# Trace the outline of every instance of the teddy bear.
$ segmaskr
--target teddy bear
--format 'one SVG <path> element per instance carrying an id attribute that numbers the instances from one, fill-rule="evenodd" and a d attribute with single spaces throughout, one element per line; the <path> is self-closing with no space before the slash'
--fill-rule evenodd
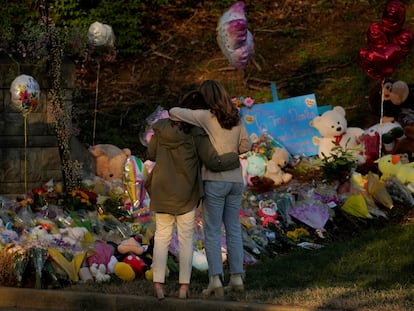
<path id="1" fill-rule="evenodd" d="M 322 115 L 317 116 L 310 121 L 310 126 L 316 128 L 322 137 L 313 136 L 312 140 L 313 144 L 318 147 L 318 155 L 320 159 L 325 159 L 325 157 L 329 158 L 331 155 L 340 153 L 341 149 L 346 151 L 354 155 L 357 164 L 363 164 L 365 160 L 363 155 L 361 155 L 360 137 L 364 134 L 364 130 L 362 128 L 354 127 L 348 127 L 345 109 L 341 106 L 335 106 L 333 109 L 325 111 Z"/>
<path id="2" fill-rule="evenodd" d="M 278 219 L 277 221 L 278 216 L 279 216 L 277 211 L 278 211 L 277 205 L 273 200 L 269 199 L 270 200 L 263 200 L 259 201 L 259 206 L 258 215 L 260 218 L 263 227 L 267 227 L 269 224 L 273 224 L 276 226 L 280 225 Z"/>
<path id="3" fill-rule="evenodd" d="M 59 234 L 60 232 L 62 241 L 72 246 L 79 245 L 84 239 L 88 232 L 87 228 L 83 227 L 67 227 L 59 229 Z"/>
<path id="4" fill-rule="evenodd" d="M 98 145 L 90 146 L 89 150 L 95 158 L 96 162 L 96 176 L 100 177 L 107 181 L 122 180 L 124 170 L 124 166 L 127 159 L 131 154 L 131 150 L 128 148 L 121 149 L 115 145 L 107 144 L 96 144 Z"/>
<path id="5" fill-rule="evenodd" d="M 372 112 L 377 116 L 382 119 L 382 123 L 395 121 L 400 123 L 403 130 L 404 137 L 395 141 L 394 145 L 390 152 L 392 154 L 407 153 L 411 156 L 414 152 L 414 86 L 410 85 L 403 81 L 399 80 L 398 81 L 386 80 L 384 84 L 376 87 L 369 97 L 369 101 Z"/>
<path id="6" fill-rule="evenodd" d="M 275 185 L 286 184 L 290 182 L 293 176 L 289 173 L 285 173 L 283 170 L 287 165 L 289 161 L 289 155 L 286 149 L 275 147 L 273 151 L 271 159 L 267 163 L 266 172 L 264 176 L 269 178 L 273 180 Z"/>

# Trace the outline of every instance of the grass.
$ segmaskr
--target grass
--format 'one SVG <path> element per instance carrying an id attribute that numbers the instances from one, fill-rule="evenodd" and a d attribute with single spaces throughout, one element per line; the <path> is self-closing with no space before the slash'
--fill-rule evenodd
<path id="1" fill-rule="evenodd" d="M 309 250 L 298 248 L 288 253 L 262 258 L 255 264 L 246 267 L 246 291 L 242 294 L 231 293 L 225 298 L 234 301 L 263 303 L 338 310 L 412 310 L 414 306 L 414 256 L 412 252 L 414 248 L 414 224 L 391 224 L 379 229 L 375 228 L 364 230 L 355 237 L 345 241 L 339 241 L 316 250 Z M 108 284 L 86 284 L 74 285 L 66 290 L 83 291 L 94 291 L 117 294 L 152 295 L 152 281 L 140 279 L 132 282 L 113 281 Z M 192 298 L 203 299 L 201 292 L 207 285 L 208 278 L 206 273 L 194 270 L 192 281 Z M 166 287 L 168 294 L 174 296 L 177 289 L 177 275 L 173 274 L 167 279 Z"/>

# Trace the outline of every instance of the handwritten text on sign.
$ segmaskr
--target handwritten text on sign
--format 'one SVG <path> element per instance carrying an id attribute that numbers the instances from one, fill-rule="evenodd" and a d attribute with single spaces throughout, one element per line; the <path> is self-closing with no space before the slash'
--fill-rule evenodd
<path id="1" fill-rule="evenodd" d="M 241 114 L 250 137 L 254 141 L 264 133 L 270 134 L 283 145 L 292 155 L 311 156 L 318 153 L 317 146 L 313 145 L 312 140 L 312 136 L 319 136 L 318 131 L 309 125 L 310 121 L 319 114 L 315 96 L 316 95 L 312 94 L 280 100 L 277 99 L 276 86 L 272 83 L 273 102 L 253 105 L 249 108 L 245 107 L 241 108 Z"/>

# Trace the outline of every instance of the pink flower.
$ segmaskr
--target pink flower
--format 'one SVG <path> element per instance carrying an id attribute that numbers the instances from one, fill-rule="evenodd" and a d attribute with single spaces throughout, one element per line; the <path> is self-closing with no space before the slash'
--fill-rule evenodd
<path id="1" fill-rule="evenodd" d="M 250 107 L 253 106 L 254 102 L 254 101 L 255 100 L 250 97 L 246 97 L 244 100 L 244 104 L 246 107 Z"/>

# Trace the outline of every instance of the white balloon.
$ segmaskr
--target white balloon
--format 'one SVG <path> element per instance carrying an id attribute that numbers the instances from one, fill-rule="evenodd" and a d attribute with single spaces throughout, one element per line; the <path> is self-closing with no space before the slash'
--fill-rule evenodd
<path id="1" fill-rule="evenodd" d="M 39 102 L 40 94 L 40 88 L 38 83 L 33 77 L 28 75 L 22 74 L 15 78 L 12 83 L 10 89 L 11 96 L 11 100 L 15 107 L 19 109 L 24 114 L 31 112 L 32 110 L 36 108 Z"/>
<path id="2" fill-rule="evenodd" d="M 108 46 L 112 46 L 114 45 L 115 37 L 111 26 L 99 22 L 95 22 L 90 25 L 90 26 L 88 30 L 88 41 L 95 46 L 102 46 L 106 45 Z"/>

